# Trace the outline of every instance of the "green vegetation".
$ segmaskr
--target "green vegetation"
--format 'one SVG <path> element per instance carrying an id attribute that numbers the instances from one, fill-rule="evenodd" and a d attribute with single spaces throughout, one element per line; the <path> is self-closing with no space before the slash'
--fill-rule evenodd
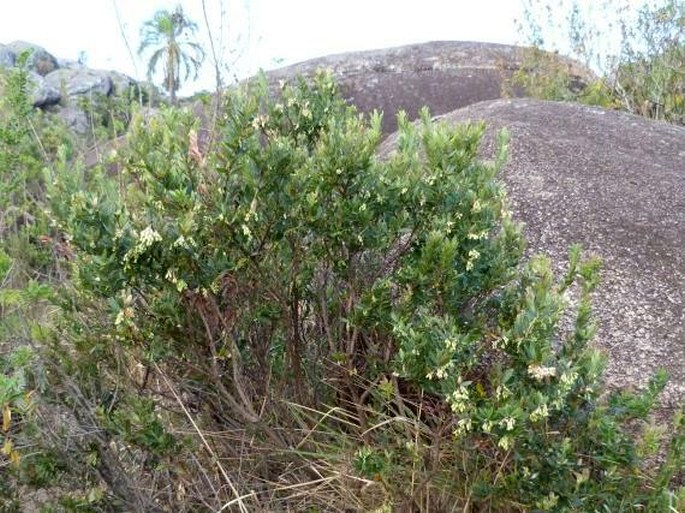
<path id="1" fill-rule="evenodd" d="M 648 418 L 667 377 L 659 372 L 642 393 L 609 392 L 602 387 L 603 358 L 591 345 L 595 331 L 590 298 L 599 280 L 600 263 L 571 246 L 565 273 L 554 275 L 552 262 L 541 256 L 524 257 L 525 239 L 510 215 L 498 174 L 507 154 L 507 135 L 503 131 L 491 161 L 479 157 L 484 125 L 449 126 L 432 122 L 426 110 L 416 125 L 399 113 L 399 132 L 391 154 L 379 157 L 380 116 L 364 117 L 343 101 L 329 75 L 285 86 L 275 99 L 262 79 L 225 94 L 208 147 L 195 116 L 173 105 L 143 117 L 135 97 L 92 99 L 85 107 L 93 126 L 85 146 L 52 117 L 30 108 L 27 71 L 21 65 L 1 77 L 0 126 L 0 513 L 19 512 L 30 504 L 51 512 L 340 511 L 379 512 L 685 512 L 685 490 L 674 480 L 685 464 L 685 416 L 678 411 L 668 426 L 652 426 Z M 580 91 L 562 74 L 516 75 L 547 97 L 598 102 L 625 109 L 629 104 L 601 82 Z M 654 61 L 633 59 L 621 84 L 633 102 L 656 69 Z M 117 170 L 82 165 L 81 151 L 126 133 L 110 160 Z M 678 122 L 676 103 L 654 116 Z M 666 81 L 665 97 L 676 99 L 677 82 Z"/>
<path id="2" fill-rule="evenodd" d="M 198 72 L 204 60 L 204 52 L 200 45 L 188 39 L 188 33 L 192 34 L 197 31 L 197 25 L 188 19 L 179 4 L 173 12 L 166 10 L 161 10 L 156 13 L 153 18 L 144 24 L 141 31 L 142 40 L 138 50 L 139 55 L 143 54 L 150 48 L 154 49 L 148 64 L 148 80 L 152 80 L 161 60 L 163 68 L 163 87 L 169 94 L 172 105 L 176 103 L 176 94 L 182 83 L 181 74 L 184 70 L 184 81 L 192 76 L 197 79 Z"/>
<path id="3" fill-rule="evenodd" d="M 533 47 L 525 59 L 524 69 L 514 75 L 511 85 L 522 87 L 531 95 L 545 99 L 577 101 L 622 110 L 650 118 L 685 125 L 685 3 L 681 0 L 667 0 L 645 3 L 636 11 L 625 1 L 592 2 L 588 8 L 576 0 L 553 4 L 540 0 L 527 0 L 525 20 L 521 27 L 522 34 Z M 602 77 L 581 87 L 573 81 L 569 68 L 543 50 L 558 50 L 601 72 Z M 606 43 L 614 37 L 618 42 L 615 48 Z"/>
<path id="4" fill-rule="evenodd" d="M 29 444 L 31 430 L 30 419 L 35 404 L 32 377 L 38 376 L 34 350 L 31 343 L 34 334 L 40 330 L 39 323 L 50 288 L 45 284 L 53 279 L 58 271 L 53 265 L 47 242 L 51 233 L 44 210 L 45 199 L 43 183 L 44 149 L 32 135 L 36 122 L 28 96 L 28 74 L 25 69 L 28 53 L 20 57 L 19 67 L 7 76 L 0 77 L 0 181 L 0 371 L 0 409 L 2 413 L 2 424 L 0 428 L 0 470 L 5 477 L 10 467 L 19 468 L 23 461 L 21 454 Z M 0 511 L 16 511 L 18 507 L 12 480 L 3 479 L 0 488 Z"/>
<path id="5" fill-rule="evenodd" d="M 3 175 L 5 212 L 32 212 L 31 223 L 19 215 L 3 217 L 2 276 L 2 451 L 4 511 L 17 511 L 30 489 L 50 489 L 51 511 L 404 511 L 680 511 L 684 497 L 668 486 L 682 464 L 683 419 L 675 417 L 671 442 L 642 426 L 666 378 L 659 374 L 643 394 L 602 394 L 602 358 L 589 344 L 594 332 L 589 296 L 597 282 L 598 263 L 571 247 L 567 273 L 555 277 L 546 258 L 523 259 L 524 239 L 510 216 L 497 174 L 506 157 L 505 133 L 491 163 L 476 156 L 485 127 L 434 125 L 425 111 L 419 126 L 400 116 L 400 132 L 392 156 L 379 159 L 380 117 L 365 118 L 343 102 L 329 76 L 282 90 L 279 100 L 270 99 L 264 81 L 225 96 L 212 155 L 202 152 L 194 116 L 171 106 L 149 121 L 134 115 L 126 143 L 116 154 L 124 174 L 112 178 L 96 168 L 87 172 L 63 156 L 46 160 L 30 129 L 34 114 L 26 108 L 25 75 L 20 69 L 9 76 L 1 136 L 10 173 Z M 665 444 L 670 448 L 662 464 L 649 471 L 642 463 Z"/>

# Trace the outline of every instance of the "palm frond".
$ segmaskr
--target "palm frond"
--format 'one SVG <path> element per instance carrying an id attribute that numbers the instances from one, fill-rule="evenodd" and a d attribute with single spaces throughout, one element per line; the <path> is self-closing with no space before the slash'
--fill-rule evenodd
<path id="1" fill-rule="evenodd" d="M 164 60 L 164 87 L 173 97 L 173 93 L 180 88 L 182 70 L 185 81 L 192 75 L 196 79 L 205 57 L 205 52 L 198 43 L 188 40 L 186 31 L 194 34 L 198 28 L 197 24 L 186 17 L 180 5 L 172 12 L 165 10 L 157 11 L 152 19 L 144 23 L 141 29 L 141 42 L 138 50 L 139 56 L 151 48 L 157 48 L 149 59 L 147 74 L 149 80 L 155 74 L 160 59 Z"/>
<path id="2" fill-rule="evenodd" d="M 148 70 L 147 77 L 148 75 L 148 80 L 152 80 L 152 75 L 155 73 L 159 59 L 164 56 L 165 56 L 166 52 L 166 48 L 161 48 L 156 51 L 152 55 L 148 64 Z"/>

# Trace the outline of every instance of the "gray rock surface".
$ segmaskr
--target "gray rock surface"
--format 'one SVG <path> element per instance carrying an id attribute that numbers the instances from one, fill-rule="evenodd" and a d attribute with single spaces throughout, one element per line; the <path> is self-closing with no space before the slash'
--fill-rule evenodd
<path id="1" fill-rule="evenodd" d="M 106 95 L 111 94 L 113 86 L 109 72 L 84 68 L 78 68 L 74 69 L 59 69 L 45 76 L 47 84 L 63 92 L 70 97 L 81 95 L 97 94 Z"/>
<path id="2" fill-rule="evenodd" d="M 23 41 L 15 41 L 6 46 L 15 56 L 26 50 L 30 51 L 31 54 L 27 62 L 28 69 L 34 71 L 40 75 L 44 76 L 58 69 L 59 65 L 56 58 L 41 46 L 31 43 Z"/>
<path id="3" fill-rule="evenodd" d="M 0 44 L 0 68 L 6 67 L 5 68 L 14 66 L 16 60 L 16 56 L 14 52 L 9 48 L 5 45 Z"/>
<path id="4" fill-rule="evenodd" d="M 89 121 L 85 112 L 80 109 L 69 106 L 68 107 L 64 107 L 57 110 L 57 115 L 65 124 L 71 130 L 80 135 L 84 135 L 89 130 Z"/>
<path id="5" fill-rule="evenodd" d="M 289 81 L 298 75 L 311 76 L 319 69 L 327 69 L 332 72 L 344 96 L 365 113 L 377 109 L 384 111 L 383 129 L 386 134 L 396 130 L 396 113 L 400 108 L 406 111 L 410 119 L 415 119 L 420 109 L 426 104 L 435 116 L 480 101 L 501 98 L 503 80 L 519 69 L 524 58 L 524 48 L 499 44 L 468 42 L 431 42 L 379 50 L 347 53 L 323 57 L 271 71 L 266 74 L 269 82 L 275 86 L 281 81 Z M 593 78 L 593 73 L 572 60 L 557 56 L 560 62 L 567 66 L 573 80 L 583 83 Z"/>
<path id="6" fill-rule="evenodd" d="M 58 64 L 60 69 L 83 69 L 87 67 L 82 63 L 76 60 L 68 59 L 64 59 L 58 58 Z"/>
<path id="7" fill-rule="evenodd" d="M 112 94 L 121 95 L 127 93 L 130 87 L 134 87 L 138 84 L 134 79 L 127 75 L 123 73 L 115 71 L 109 71 L 107 72 L 112 83 Z"/>
<path id="8" fill-rule="evenodd" d="M 124 94 L 132 87 L 139 85 L 134 79 L 123 73 L 116 71 L 90 69 L 80 62 L 66 59 L 57 59 L 43 48 L 32 43 L 17 40 L 7 45 L 0 44 L 0 68 L 10 68 L 16 66 L 16 56 L 25 49 L 31 51 L 27 66 L 32 83 L 31 92 L 33 106 L 39 108 L 47 108 L 56 113 L 62 108 L 58 105 L 62 100 L 72 108 L 63 113 L 62 117 L 78 132 L 82 132 L 88 123 L 84 123 L 85 114 L 76 112 L 74 108 L 79 102 L 69 102 L 69 100 L 93 94 L 106 96 Z"/>
<path id="9" fill-rule="evenodd" d="M 31 93 L 32 103 L 34 107 L 45 107 L 57 104 L 61 98 L 59 90 L 56 89 L 47 83 L 44 77 L 35 72 L 31 71 L 29 74 L 31 82 Z"/>
<path id="10" fill-rule="evenodd" d="M 525 222 L 531 251 L 548 254 L 558 266 L 567 261 L 567 246 L 577 242 L 603 259 L 602 282 L 595 294 L 595 312 L 599 322 L 597 342 L 609 357 L 607 379 L 609 386 L 634 388 L 643 386 L 659 368 L 666 368 L 671 378 L 661 399 L 664 413 L 685 405 L 685 214 L 685 128 L 617 112 L 575 104 L 522 99 L 483 102 L 455 111 L 439 118 L 450 124 L 473 120 L 486 120 L 490 137 L 483 153 L 492 154 L 493 132 L 505 126 L 511 133 L 509 160 L 502 174 L 517 219 Z M 392 137 L 383 144 L 383 152 L 391 151 Z"/>

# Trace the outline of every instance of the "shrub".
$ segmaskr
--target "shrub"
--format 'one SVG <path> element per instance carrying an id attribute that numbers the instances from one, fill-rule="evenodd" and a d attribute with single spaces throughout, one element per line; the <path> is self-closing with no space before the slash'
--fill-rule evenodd
<path id="1" fill-rule="evenodd" d="M 645 473 L 626 423 L 645 418 L 666 379 L 660 374 L 642 395 L 618 394 L 602 399 L 602 356 L 588 344 L 594 333 L 589 297 L 597 281 L 598 262 L 572 247 L 566 275 L 556 278 L 546 257 L 523 258 L 524 242 L 520 229 L 511 219 L 497 174 L 506 157 L 506 134 L 500 134 L 497 154 L 491 162 L 478 157 L 485 126 L 433 124 L 425 110 L 419 125 L 411 125 L 402 114 L 394 154 L 379 158 L 380 116 L 363 117 L 341 100 L 330 77 L 320 74 L 313 83 L 286 87 L 274 98 L 263 81 L 226 97 L 212 155 L 204 153 L 192 115 L 172 107 L 148 122 L 134 121 L 127 148 L 120 153 L 127 174 L 124 183 L 77 191 L 65 181 L 57 181 L 52 196 L 70 198 L 53 211 L 74 253 L 73 284 L 59 295 L 60 316 L 45 355 L 51 366 L 52 397 L 73 411 L 71 461 L 85 488 L 107 485 L 97 493 L 98 507 L 142 511 L 343 511 L 452 511 L 668 511 L 669 480 L 682 458 L 676 449 L 657 473 Z M 672 447 L 683 442 L 681 420 Z"/>

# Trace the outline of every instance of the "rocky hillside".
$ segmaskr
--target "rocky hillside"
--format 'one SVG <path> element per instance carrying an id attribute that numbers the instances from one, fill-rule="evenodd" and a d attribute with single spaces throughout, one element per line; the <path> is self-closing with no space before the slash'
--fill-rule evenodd
<path id="1" fill-rule="evenodd" d="M 384 133 L 392 133 L 397 127 L 395 113 L 400 109 L 405 111 L 410 119 L 415 119 L 423 106 L 429 106 L 432 115 L 439 115 L 477 102 L 501 98 L 505 89 L 512 96 L 521 96 L 525 94 L 519 87 L 510 87 L 508 83 L 514 73 L 528 65 L 526 48 L 502 44 L 454 41 L 438 41 L 378 50 L 353 52 L 321 57 L 268 72 L 267 78 L 274 89 L 283 81 L 291 81 L 299 75 L 311 76 L 319 69 L 329 69 L 339 84 L 343 95 L 363 112 L 370 112 L 376 108 L 384 113 L 383 124 Z M 548 58 L 570 76 L 571 87 L 580 88 L 596 78 L 593 72 L 576 61 L 557 55 L 548 54 Z"/>
<path id="2" fill-rule="evenodd" d="M 28 52 L 27 66 L 33 85 L 31 94 L 34 107 L 57 113 L 69 128 L 80 134 L 84 133 L 88 128 L 88 120 L 85 112 L 81 107 L 83 99 L 91 99 L 95 97 L 107 97 L 128 94 L 139 86 L 134 79 L 118 71 L 91 69 L 78 62 L 60 59 L 38 45 L 22 41 L 16 41 L 8 44 L 0 44 L 0 68 L 10 68 L 18 65 L 19 56 L 24 52 Z"/>

